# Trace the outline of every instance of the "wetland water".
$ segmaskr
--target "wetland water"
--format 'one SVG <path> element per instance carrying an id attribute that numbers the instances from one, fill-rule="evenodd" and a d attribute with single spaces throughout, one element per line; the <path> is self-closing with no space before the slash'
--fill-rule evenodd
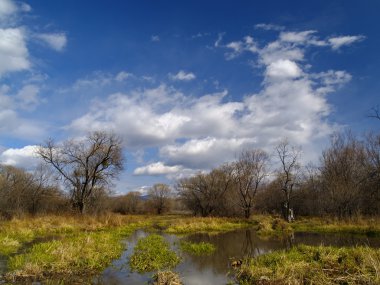
<path id="1" fill-rule="evenodd" d="M 297 233 L 291 238 L 282 240 L 270 239 L 265 239 L 258 237 L 254 230 L 246 229 L 214 235 L 202 234 L 196 234 L 183 237 L 179 237 L 174 235 L 162 234 L 172 247 L 182 258 L 181 262 L 173 271 L 178 272 L 185 285 L 205 284 L 204 285 L 233 283 L 233 277 L 228 275 L 232 270 L 230 263 L 231 258 L 241 258 L 245 256 L 256 256 L 276 250 L 281 249 L 288 248 L 295 244 L 344 246 L 367 245 L 373 247 L 380 247 L 380 239 L 376 238 L 359 236 L 355 235 L 303 233 Z M 111 266 L 104 270 L 102 274 L 92 281 L 96 284 L 126 284 L 130 285 L 141 284 L 147 284 L 151 278 L 154 272 L 142 274 L 131 271 L 128 264 L 129 256 L 133 253 L 133 249 L 138 239 L 149 235 L 142 230 L 137 230 L 128 240 L 128 248 L 119 259 L 115 260 Z M 206 256 L 194 256 L 186 253 L 182 253 L 178 248 L 180 239 L 195 242 L 208 242 L 214 244 L 217 249 L 212 255 Z"/>
<path id="2" fill-rule="evenodd" d="M 365 245 L 380 248 L 380 237 L 368 237 L 355 235 L 341 234 L 299 233 L 295 233 L 293 237 L 281 240 L 268 238 L 260 238 L 253 229 L 242 229 L 236 231 L 211 235 L 207 234 L 195 234 L 183 237 L 161 233 L 170 244 L 171 248 L 181 257 L 181 261 L 172 271 L 179 273 L 182 280 L 185 285 L 189 285 L 234 284 L 233 275 L 228 273 L 233 273 L 233 268 L 231 268 L 231 258 L 238 259 L 248 256 L 253 257 L 273 251 L 281 249 L 285 249 L 297 244 L 316 245 L 348 246 Z M 149 234 L 143 230 L 137 230 L 131 237 L 126 240 L 127 248 L 122 254 L 120 258 L 116 260 L 97 277 L 83 276 L 79 278 L 72 277 L 70 284 L 86 284 L 90 283 L 100 285 L 106 284 L 115 285 L 122 285 L 126 284 L 130 285 L 145 284 L 149 283 L 154 272 L 150 272 L 143 274 L 131 271 L 128 263 L 138 239 L 145 237 Z M 182 239 L 187 241 L 196 242 L 208 242 L 216 245 L 216 250 L 213 254 L 206 256 L 196 256 L 182 252 L 179 248 L 179 243 Z M 6 258 L 0 255 L 0 273 L 6 272 Z M 45 282 L 35 282 L 32 284 L 45 284 Z M 50 280 L 54 283 L 56 280 Z M 2 284 L 1 277 L 0 284 Z"/>

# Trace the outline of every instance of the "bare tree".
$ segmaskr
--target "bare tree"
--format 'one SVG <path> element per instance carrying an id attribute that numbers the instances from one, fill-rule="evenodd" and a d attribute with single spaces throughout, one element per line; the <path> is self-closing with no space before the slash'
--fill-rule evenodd
<path id="1" fill-rule="evenodd" d="M 332 138 L 331 146 L 323 152 L 321 171 L 323 187 L 326 195 L 326 209 L 329 213 L 338 215 L 341 218 L 350 217 L 360 211 L 360 200 L 362 197 L 362 190 L 367 177 L 366 156 L 366 152 L 363 144 L 359 141 L 349 132 L 341 134 L 335 134 Z"/>
<path id="2" fill-rule="evenodd" d="M 290 222 L 292 219 L 292 213 L 291 202 L 294 188 L 299 178 L 300 167 L 299 160 L 301 153 L 301 149 L 294 146 L 291 146 L 287 139 L 285 139 L 279 143 L 275 150 L 280 163 L 280 168 L 278 172 L 278 179 L 280 184 L 281 190 L 284 195 L 283 213 L 284 219 Z"/>
<path id="3" fill-rule="evenodd" d="M 165 184 L 160 183 L 153 185 L 154 186 L 149 189 L 149 194 L 152 204 L 152 206 L 156 211 L 158 215 L 162 214 L 164 211 L 168 209 L 170 200 L 171 192 L 171 190 L 169 186 Z"/>
<path id="4" fill-rule="evenodd" d="M 226 201 L 227 192 L 230 190 L 233 184 L 233 167 L 227 164 L 215 169 L 214 169 L 208 174 L 201 173 L 189 178 L 181 179 L 178 184 L 177 189 L 180 197 L 184 204 L 195 214 L 200 214 L 201 216 L 220 215 L 227 215 L 226 209 L 228 205 L 229 201 Z"/>
<path id="5" fill-rule="evenodd" d="M 371 113 L 368 117 L 374 118 L 380 120 L 380 113 L 379 106 L 378 106 L 376 107 L 375 107 L 371 109 Z"/>
<path id="6" fill-rule="evenodd" d="M 95 189 L 105 187 L 111 183 L 112 179 L 116 178 L 119 173 L 123 168 L 123 160 L 121 144 L 121 140 L 113 134 L 109 134 L 105 132 L 91 132 L 85 139 L 79 140 L 68 140 L 58 145 L 53 142 L 53 140 L 48 140 L 45 145 L 40 146 L 37 153 L 44 161 L 52 166 L 63 180 L 70 191 L 73 206 L 78 209 L 80 213 L 84 213 L 86 207 Z"/>
<path id="7" fill-rule="evenodd" d="M 266 176 L 268 175 L 267 168 L 269 157 L 267 153 L 261 150 L 242 151 L 238 160 L 234 165 L 234 178 L 239 199 L 238 203 L 243 210 L 245 218 L 250 218 L 251 210 L 253 206 L 254 199 L 261 184 Z"/>

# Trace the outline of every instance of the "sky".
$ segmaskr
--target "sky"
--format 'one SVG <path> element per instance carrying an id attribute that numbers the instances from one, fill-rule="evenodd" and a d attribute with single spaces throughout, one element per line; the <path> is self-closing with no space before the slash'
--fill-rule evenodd
<path id="1" fill-rule="evenodd" d="M 91 131 L 100 130 L 112 131 L 122 138 L 125 158 L 125 169 L 115 186 L 115 192 L 143 191 L 155 183 L 163 182 L 173 184 L 179 178 L 210 169 L 235 159 L 243 149 L 260 148 L 272 153 L 275 146 L 286 137 L 291 144 L 303 147 L 302 160 L 316 162 L 334 132 L 349 129 L 358 134 L 371 131 L 379 132 L 380 122 L 368 117 L 372 109 L 379 105 L 380 75 L 380 58 L 378 54 L 380 43 L 379 1 L 271 1 L 199 1 L 104 1 L 86 0 L 28 1 L 0 0 L 0 163 L 21 167 L 30 171 L 40 162 L 35 155 L 36 146 L 51 138 L 58 142 L 71 138 L 81 138 Z"/>

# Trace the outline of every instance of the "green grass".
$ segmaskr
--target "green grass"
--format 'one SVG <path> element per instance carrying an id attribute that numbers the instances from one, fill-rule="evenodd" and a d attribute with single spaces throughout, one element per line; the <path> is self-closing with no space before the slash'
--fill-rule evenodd
<path id="1" fill-rule="evenodd" d="M 6 234 L 0 234 L 0 251 L 8 255 L 8 271 L 5 276 L 8 281 L 35 279 L 43 280 L 49 277 L 77 275 L 89 275 L 100 271 L 110 264 L 114 258 L 118 258 L 124 249 L 125 245 L 122 240 L 131 235 L 136 229 L 150 226 L 149 219 L 115 215 L 111 216 L 94 218 L 90 217 L 54 217 L 48 216 L 34 219 L 16 220 L 12 223 L 2 223 L 0 227 L 7 229 Z M 26 244 L 31 241 L 31 245 Z"/>
<path id="2" fill-rule="evenodd" d="M 86 274 L 97 272 L 108 265 L 114 259 L 118 257 L 123 249 L 119 236 L 111 232 L 92 232 L 88 233 L 81 233 L 75 236 L 68 237 L 58 240 L 54 240 L 33 245 L 26 253 L 13 256 L 9 259 L 8 266 L 11 271 L 8 275 L 28 277 L 26 276 L 50 276 L 56 274 L 68 274 L 76 275 L 86 273 Z"/>
<path id="3" fill-rule="evenodd" d="M 130 265 L 132 270 L 140 272 L 151 272 L 157 270 L 169 269 L 175 267 L 179 263 L 180 259 L 175 252 L 170 249 L 169 245 L 162 236 L 156 234 L 152 234 L 147 237 L 139 240 L 130 259 Z"/>
<path id="4" fill-rule="evenodd" d="M 317 246 L 297 246 L 288 251 L 278 251 L 257 257 L 245 260 L 237 273 L 237 279 L 240 284 L 312 284 L 317 285 L 328 284 L 380 284 L 380 249 L 375 249 L 367 247 L 341 248 Z"/>
<path id="5" fill-rule="evenodd" d="M 212 217 L 201 218 L 199 217 L 192 217 L 190 218 L 180 218 L 172 221 L 167 225 L 166 232 L 173 234 L 180 234 L 203 233 L 216 233 L 230 231 L 251 226 L 253 224 L 249 221 L 241 219 L 220 218 Z"/>
<path id="6" fill-rule="evenodd" d="M 180 247 L 182 251 L 195 255 L 199 256 L 204 255 L 209 255 L 213 253 L 216 249 L 216 248 L 213 244 L 204 242 L 196 243 L 184 241 L 181 241 L 180 243 Z"/>
<path id="7" fill-rule="evenodd" d="M 326 217 L 328 218 L 302 218 L 291 224 L 292 228 L 296 231 L 301 232 L 310 232 L 333 233 L 342 233 L 363 235 L 374 236 L 380 236 L 380 221 L 377 219 L 366 219 L 360 218 L 345 220 L 339 220 L 332 218 Z"/>
<path id="8" fill-rule="evenodd" d="M 293 230 L 290 224 L 282 219 L 277 217 L 277 218 L 267 215 L 269 216 L 259 215 L 261 216 L 256 216 L 252 217 L 252 220 L 255 225 L 256 230 L 259 236 L 263 238 L 268 237 L 280 237 L 285 236 L 290 234 L 294 231 Z"/>

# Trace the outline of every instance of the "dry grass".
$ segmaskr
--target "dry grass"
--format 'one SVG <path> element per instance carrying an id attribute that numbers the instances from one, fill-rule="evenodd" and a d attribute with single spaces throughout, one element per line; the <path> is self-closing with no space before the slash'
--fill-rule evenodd
<path id="1" fill-rule="evenodd" d="M 289 284 L 293 285 L 302 284 L 327 285 L 344 284 L 380 284 L 380 250 L 367 247 L 343 248 L 316 246 L 298 246 L 288 251 L 278 251 L 251 259 L 245 260 L 238 273 L 237 278 L 240 284 Z"/>
<path id="2" fill-rule="evenodd" d="M 215 233 L 229 231 L 251 226 L 253 225 L 249 220 L 237 219 L 226 218 L 210 217 L 189 217 L 187 218 L 181 218 L 171 221 L 166 230 L 167 233 L 178 234 L 185 234 L 206 232 L 207 233 Z"/>
<path id="3" fill-rule="evenodd" d="M 345 233 L 367 235 L 380 235 L 380 218 L 370 218 L 358 217 L 350 219 L 341 220 L 336 218 L 328 217 L 323 218 L 302 218 L 291 224 L 292 228 L 296 231 L 311 232 L 318 232 Z"/>
<path id="4" fill-rule="evenodd" d="M 161 271 L 159 272 L 153 276 L 153 281 L 154 279 L 153 285 L 181 285 L 183 284 L 178 274 L 171 271 Z"/>

